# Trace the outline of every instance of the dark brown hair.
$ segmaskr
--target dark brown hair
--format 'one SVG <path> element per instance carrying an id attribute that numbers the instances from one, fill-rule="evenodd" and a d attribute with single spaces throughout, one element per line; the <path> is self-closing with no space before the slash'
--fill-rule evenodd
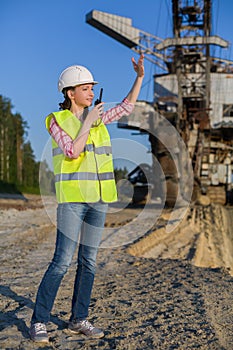
<path id="1" fill-rule="evenodd" d="M 68 96 L 67 92 L 68 90 L 72 90 L 75 88 L 71 87 L 67 87 L 63 89 L 62 92 L 64 96 L 64 101 L 61 103 L 59 103 L 60 109 L 60 110 L 64 110 L 66 109 L 70 110 L 71 106 L 71 101 L 69 97 Z"/>

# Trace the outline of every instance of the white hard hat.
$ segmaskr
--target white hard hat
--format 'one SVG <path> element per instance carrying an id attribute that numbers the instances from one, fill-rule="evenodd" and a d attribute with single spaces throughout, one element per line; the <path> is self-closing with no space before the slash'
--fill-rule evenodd
<path id="1" fill-rule="evenodd" d="M 68 87 L 72 87 L 78 85 L 90 83 L 95 84 L 99 83 L 95 81 L 91 73 L 88 69 L 83 66 L 78 65 L 74 65 L 65 69 L 61 74 L 59 78 L 58 85 L 58 89 L 61 93 L 64 88 Z"/>

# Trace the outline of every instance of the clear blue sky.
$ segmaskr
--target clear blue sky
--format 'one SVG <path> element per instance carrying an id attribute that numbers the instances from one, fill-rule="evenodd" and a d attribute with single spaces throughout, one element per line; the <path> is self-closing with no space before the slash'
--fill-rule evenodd
<path id="1" fill-rule="evenodd" d="M 37 160 L 40 160 L 43 149 L 48 139 L 48 134 L 44 125 L 44 119 L 50 112 L 58 110 L 58 103 L 62 101 L 62 96 L 57 90 L 57 83 L 58 77 L 63 69 L 72 64 L 79 64 L 87 66 L 93 73 L 95 78 L 104 89 L 103 101 L 107 102 L 120 101 L 128 92 L 135 77 L 130 60 L 133 55 L 137 60 L 138 56 L 128 48 L 86 23 L 84 18 L 88 12 L 94 9 L 132 18 L 134 26 L 154 35 L 164 38 L 171 35 L 172 22 L 171 13 L 171 0 L 145 0 L 141 1 L 123 0 L 68 0 L 0 0 L 1 63 L 0 68 L 0 94 L 10 99 L 14 107 L 13 112 L 19 112 L 29 125 L 29 138 Z M 232 43 L 233 39 L 232 21 L 233 5 L 233 0 L 213 0 L 213 33 L 221 36 Z M 153 83 L 152 76 L 157 71 L 157 66 L 145 61 L 146 75 L 139 99 L 152 101 L 153 91 Z M 113 131 L 119 135 L 126 135 L 126 131 L 120 129 Z M 232 52 L 227 50 L 224 58 L 232 58 Z M 95 87 L 98 95 L 99 87 Z M 141 140 L 136 136 L 136 141 Z"/>

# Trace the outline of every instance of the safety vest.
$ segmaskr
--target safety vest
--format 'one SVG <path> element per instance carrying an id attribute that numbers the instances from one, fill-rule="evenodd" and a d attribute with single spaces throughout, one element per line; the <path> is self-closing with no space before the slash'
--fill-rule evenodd
<path id="1" fill-rule="evenodd" d="M 112 156 L 112 150 L 110 138 L 108 131 L 101 119 L 99 125 L 90 129 L 88 138 L 84 149 L 77 158 L 72 159 L 66 156 L 52 137 L 53 166 L 54 170 L 55 180 L 56 195 L 58 203 L 71 202 L 80 202 L 93 203 L 101 200 L 106 203 L 115 202 L 117 199 L 117 195 Z M 83 124 L 68 110 L 55 112 L 47 116 L 46 121 L 46 128 L 49 129 L 51 118 L 55 117 L 57 124 L 75 141 Z"/>

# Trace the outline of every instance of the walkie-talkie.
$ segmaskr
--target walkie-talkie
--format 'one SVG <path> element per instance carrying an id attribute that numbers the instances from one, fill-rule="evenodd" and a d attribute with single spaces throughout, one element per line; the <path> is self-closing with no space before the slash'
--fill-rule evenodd
<path id="1" fill-rule="evenodd" d="M 95 106 L 100 103 L 101 103 L 102 99 L 103 88 L 100 89 L 100 94 L 98 99 L 96 100 L 94 104 Z"/>

